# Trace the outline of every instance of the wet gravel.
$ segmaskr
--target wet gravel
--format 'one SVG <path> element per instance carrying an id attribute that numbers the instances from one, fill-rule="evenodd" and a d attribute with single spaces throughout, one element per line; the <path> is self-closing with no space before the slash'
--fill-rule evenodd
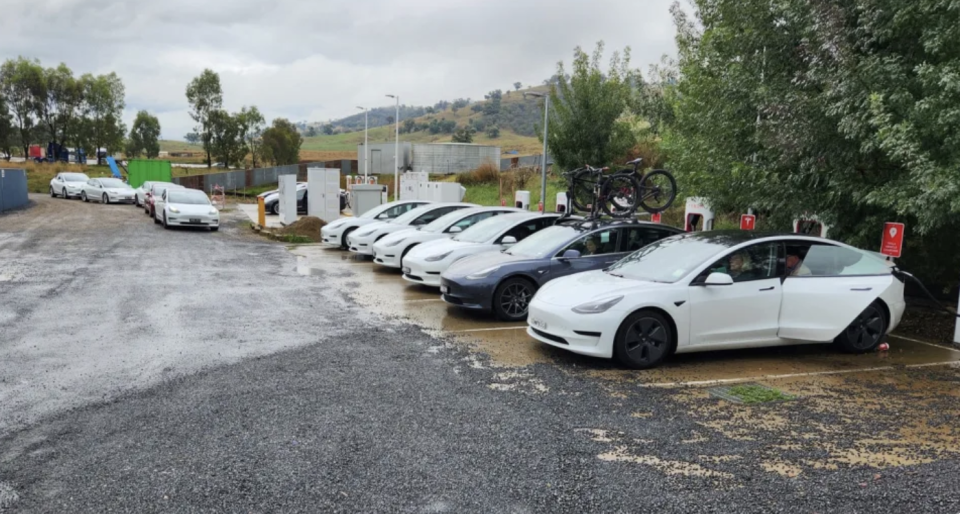
<path id="1" fill-rule="evenodd" d="M 956 458 L 905 467 L 842 466 L 837 470 L 806 468 L 798 478 L 788 478 L 763 470 L 758 455 L 776 441 L 771 432 L 758 431 L 752 439 L 719 437 L 705 429 L 697 413 L 676 399 L 683 392 L 622 386 L 619 394 L 569 365 L 539 364 L 523 370 L 502 370 L 456 345 L 427 336 L 414 326 L 378 320 L 325 286 L 323 276 L 300 277 L 295 271 L 295 260 L 282 246 L 248 238 L 237 225 L 216 234 L 160 230 L 130 207 L 88 205 L 37 198 L 38 206 L 16 218 L 0 217 L 0 278 L 0 348 L 0 510 L 18 512 L 327 512 L 958 512 L 960 505 Z M 828 415 L 810 407 L 791 423 L 831 422 Z M 823 450 L 812 444 L 798 451 L 814 460 Z M 758 409 L 793 409 L 786 404 Z M 942 381 L 956 377 L 940 371 Z"/>

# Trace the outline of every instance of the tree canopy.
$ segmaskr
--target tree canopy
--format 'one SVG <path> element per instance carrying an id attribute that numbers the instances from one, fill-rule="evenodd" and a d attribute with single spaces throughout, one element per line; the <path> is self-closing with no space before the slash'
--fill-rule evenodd
<path id="1" fill-rule="evenodd" d="M 157 117 L 150 114 L 146 110 L 141 110 L 137 114 L 129 135 L 125 152 L 128 157 L 134 157 L 144 154 L 150 159 L 158 157 L 160 151 L 159 140 L 161 129 L 160 123 Z"/>
<path id="2" fill-rule="evenodd" d="M 222 117 L 218 114 L 212 114 L 222 109 L 223 95 L 219 75 L 210 69 L 204 69 L 202 73 L 191 81 L 186 88 L 186 97 L 191 107 L 190 116 L 197 122 L 196 131 L 200 136 L 201 142 L 207 155 L 207 161 L 208 169 L 212 164 L 211 156 L 212 152 L 213 126 L 212 117 L 222 121 Z"/>

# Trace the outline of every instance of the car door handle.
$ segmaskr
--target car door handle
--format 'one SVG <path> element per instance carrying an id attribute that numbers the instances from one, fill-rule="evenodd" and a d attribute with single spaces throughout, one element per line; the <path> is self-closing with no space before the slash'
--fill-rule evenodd
<path id="1" fill-rule="evenodd" d="M 770 287 L 759 289 L 759 291 L 770 291 L 774 289 L 774 286 L 770 286 Z"/>
<path id="2" fill-rule="evenodd" d="M 859 292 L 866 291 L 871 291 L 872 289 L 872 287 L 866 287 L 864 288 L 851 288 L 851 291 L 861 291 Z"/>

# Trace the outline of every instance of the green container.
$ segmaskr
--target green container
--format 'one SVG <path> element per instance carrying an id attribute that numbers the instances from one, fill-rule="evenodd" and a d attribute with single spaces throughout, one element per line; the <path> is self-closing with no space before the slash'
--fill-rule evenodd
<path id="1" fill-rule="evenodd" d="M 146 181 L 153 181 L 172 182 L 172 171 L 170 161 L 160 160 L 134 159 L 128 162 L 128 182 L 130 186 L 136 188 Z"/>

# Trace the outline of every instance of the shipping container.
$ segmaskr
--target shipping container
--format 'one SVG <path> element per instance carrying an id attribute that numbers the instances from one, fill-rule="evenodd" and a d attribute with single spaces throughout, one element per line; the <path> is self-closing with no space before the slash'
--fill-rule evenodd
<path id="1" fill-rule="evenodd" d="M 432 143 L 430 144 L 412 144 L 412 165 L 413 171 L 425 171 L 432 174 L 454 174 L 467 172 L 476 169 L 485 163 L 489 163 L 499 168 L 501 147 L 461 143 Z"/>
<path id="2" fill-rule="evenodd" d="M 136 188 L 146 181 L 153 181 L 172 182 L 172 171 L 170 161 L 159 160 L 135 159 L 129 161 L 127 168 L 128 174 L 128 182 L 130 186 Z"/>
<path id="3" fill-rule="evenodd" d="M 394 174 L 394 154 L 397 146 L 395 142 L 388 143 L 371 143 L 370 146 L 369 164 L 370 168 L 368 174 Z M 407 168 L 411 163 L 411 144 L 408 142 L 400 142 L 399 146 L 401 158 L 400 161 L 401 172 Z M 359 169 L 356 174 L 364 175 L 364 144 L 358 144 L 357 150 Z"/>

